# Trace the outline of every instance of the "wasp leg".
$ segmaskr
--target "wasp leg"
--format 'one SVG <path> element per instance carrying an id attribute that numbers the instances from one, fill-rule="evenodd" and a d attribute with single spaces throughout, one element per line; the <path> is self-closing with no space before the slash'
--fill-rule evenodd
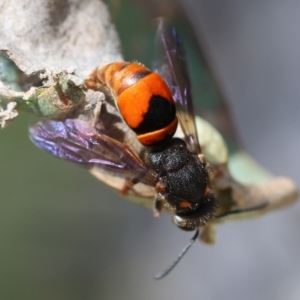
<path id="1" fill-rule="evenodd" d="M 100 115 L 103 109 L 102 109 L 104 105 L 104 103 L 105 102 L 102 101 L 98 102 L 95 106 L 94 111 L 93 109 L 93 114 L 94 116 L 92 121 L 92 125 L 95 129 L 97 123 L 100 118 Z"/>
<path id="2" fill-rule="evenodd" d="M 154 203 L 153 208 L 153 215 L 155 218 L 159 218 L 164 205 L 164 200 L 165 200 L 164 196 L 160 193 L 157 193 Z"/>
<path id="3" fill-rule="evenodd" d="M 126 196 L 127 195 L 129 190 L 136 184 L 139 182 L 137 179 L 132 179 L 134 180 L 125 180 L 124 186 L 123 187 L 121 191 L 120 190 L 120 194 L 123 196 Z"/>

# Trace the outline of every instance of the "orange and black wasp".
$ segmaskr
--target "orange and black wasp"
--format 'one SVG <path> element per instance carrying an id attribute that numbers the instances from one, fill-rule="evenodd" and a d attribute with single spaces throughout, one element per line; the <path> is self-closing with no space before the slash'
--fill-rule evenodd
<path id="1" fill-rule="evenodd" d="M 218 206 L 218 201 L 211 190 L 209 169 L 205 158 L 201 151 L 194 119 L 194 111 L 189 78 L 183 46 L 175 28 L 160 18 L 158 25 L 158 41 L 164 52 L 164 65 L 155 73 L 139 63 L 116 62 L 97 68 L 85 82 L 87 89 L 106 91 L 113 99 L 122 119 L 135 134 L 137 139 L 142 146 L 139 151 L 110 134 L 110 128 L 101 128 L 93 125 L 89 122 L 75 118 L 69 118 L 62 121 L 49 120 L 40 122 L 30 130 L 30 136 L 33 143 L 42 149 L 58 157 L 78 163 L 90 168 L 96 166 L 105 173 L 125 179 L 123 191 L 125 193 L 139 183 L 155 188 L 154 215 L 159 216 L 160 212 L 164 206 L 168 206 L 174 215 L 173 221 L 181 229 L 195 232 L 194 236 L 175 261 L 168 269 L 154 278 L 158 279 L 163 278 L 171 271 L 198 237 L 200 229 L 214 219 Z M 184 139 L 173 138 L 178 122 L 184 134 Z M 95 121 L 101 124 L 101 113 L 99 119 Z"/>

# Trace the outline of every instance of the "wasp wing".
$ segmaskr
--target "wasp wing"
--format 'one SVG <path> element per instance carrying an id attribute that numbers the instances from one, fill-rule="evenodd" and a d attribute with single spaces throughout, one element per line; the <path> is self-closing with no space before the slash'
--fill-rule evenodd
<path id="1" fill-rule="evenodd" d="M 179 121 L 185 136 L 186 141 L 190 151 L 197 153 L 201 153 L 201 148 L 199 143 L 195 124 L 193 104 L 191 93 L 190 81 L 184 49 L 181 41 L 175 28 L 164 20 L 163 18 L 158 18 L 157 38 L 156 36 L 157 42 L 158 56 L 162 57 L 162 63 L 157 60 L 154 62 L 162 64 L 157 70 L 167 82 L 172 92 L 175 102 Z"/>
<path id="2" fill-rule="evenodd" d="M 49 153 L 60 158 L 83 165 L 88 168 L 96 166 L 102 170 L 118 177 L 138 182 L 142 182 L 148 185 L 155 185 L 155 174 L 151 172 L 139 157 L 126 145 L 96 131 L 85 121 L 72 119 L 68 119 L 63 121 L 55 121 L 51 120 L 40 122 L 33 127 L 29 129 L 29 134 L 32 141 L 36 146 Z"/>

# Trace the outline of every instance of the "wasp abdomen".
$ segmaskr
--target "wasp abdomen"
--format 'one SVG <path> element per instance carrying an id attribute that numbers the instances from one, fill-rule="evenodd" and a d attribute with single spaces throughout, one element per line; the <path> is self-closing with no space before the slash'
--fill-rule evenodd
<path id="1" fill-rule="evenodd" d="M 115 97 L 118 107 L 123 118 L 128 125 L 137 135 L 138 140 L 144 145 L 149 146 L 165 140 L 173 136 L 176 130 L 178 121 L 177 121 L 175 104 L 170 89 L 160 75 L 148 69 L 142 65 L 136 63 L 120 62 L 116 62 L 97 69 L 96 76 L 99 82 L 107 87 Z"/>

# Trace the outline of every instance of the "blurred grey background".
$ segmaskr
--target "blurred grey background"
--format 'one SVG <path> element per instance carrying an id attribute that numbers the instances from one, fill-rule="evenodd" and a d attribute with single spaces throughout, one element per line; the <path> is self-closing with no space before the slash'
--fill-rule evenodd
<path id="1" fill-rule="evenodd" d="M 212 247 L 196 243 L 183 260 L 169 276 L 159 282 L 153 281 L 152 276 L 169 265 L 191 236 L 187 233 L 180 231 L 172 224 L 170 216 L 165 213 L 159 220 L 153 219 L 151 211 L 128 202 L 80 168 L 52 157 L 35 148 L 29 141 L 27 132 L 30 116 L 24 115 L 5 130 L 0 132 L 1 189 L 0 208 L 0 300 L 33 299 L 179 299 L 300 299 L 300 217 L 299 204 L 254 220 L 230 223 L 217 227 L 217 244 Z M 214 67 L 224 87 L 237 128 L 247 151 L 260 163 L 277 176 L 284 175 L 292 178 L 300 185 L 299 165 L 300 141 L 299 133 L 300 119 L 300 16 L 300 1 L 216 1 L 184 0 L 182 4 L 197 36 L 205 38 Z M 145 26 L 154 14 L 161 1 L 126 1 L 121 12 L 112 12 L 115 18 L 126 12 L 128 25 L 135 20 L 143 20 L 141 27 Z M 165 11 L 171 13 L 175 5 L 163 2 Z M 117 1 L 110 1 L 111 8 L 116 9 L 121 4 Z M 136 34 L 134 30 L 125 34 L 132 36 Z"/>

